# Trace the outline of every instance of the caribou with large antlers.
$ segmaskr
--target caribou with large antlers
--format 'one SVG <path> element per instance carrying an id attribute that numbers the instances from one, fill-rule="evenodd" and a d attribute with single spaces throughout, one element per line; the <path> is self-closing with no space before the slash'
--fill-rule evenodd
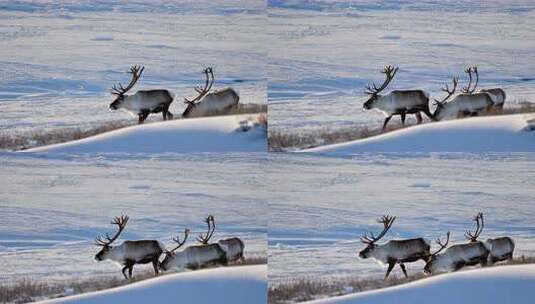
<path id="1" fill-rule="evenodd" d="M 240 261 L 244 262 L 244 244 L 242 240 L 236 237 L 224 239 L 218 241 L 217 244 L 225 251 L 228 262 Z M 213 235 L 215 230 L 215 221 L 214 216 L 210 215 L 204 220 L 208 227 L 205 235 L 201 234 L 196 238 L 198 242 L 205 245 L 209 242 Z"/>
<path id="2" fill-rule="evenodd" d="M 491 98 L 493 102 L 493 106 L 492 109 L 497 112 L 502 112 L 503 108 L 506 97 L 505 91 L 500 88 L 491 88 L 489 89 L 482 89 L 477 92 L 480 93 L 487 93 Z M 463 93 L 473 94 L 478 84 L 479 80 L 479 75 L 477 67 L 468 67 L 465 71 L 469 76 L 469 82 L 468 86 L 463 89 Z M 472 88 L 471 86 L 473 77 L 471 73 L 474 73 L 476 79 Z"/>
<path id="3" fill-rule="evenodd" d="M 493 264 L 496 262 L 512 259 L 515 246 L 513 239 L 509 237 L 505 236 L 506 237 L 491 238 L 487 239 L 484 244 L 489 251 L 488 259 L 487 260 L 488 264 Z M 476 242 L 478 238 L 483 230 L 484 226 L 484 220 L 483 213 L 479 212 L 474 218 L 474 221 L 476 221 L 476 229 L 474 233 L 467 231 L 464 236 L 471 242 Z"/>
<path id="4" fill-rule="evenodd" d="M 164 271 L 172 269 L 196 269 L 211 265 L 227 265 L 227 260 L 225 252 L 218 244 L 202 244 L 188 247 L 182 251 L 176 253 L 176 250 L 182 247 L 186 241 L 190 231 L 187 228 L 184 232 L 184 237 L 182 241 L 177 237 L 172 240 L 177 243 L 177 246 L 171 250 L 166 250 L 164 259 L 160 264 L 160 268 Z"/>
<path id="5" fill-rule="evenodd" d="M 462 93 L 458 95 L 452 100 L 449 102 L 445 102 L 453 93 L 449 94 L 445 100 L 441 101 L 435 100 L 436 108 L 435 112 L 433 114 L 434 120 L 442 120 L 450 118 L 459 118 L 465 116 L 476 116 L 482 113 L 490 111 L 494 105 L 494 95 L 484 92 L 478 92 L 474 93 L 476 87 L 479 79 L 477 67 L 468 67 L 465 71 L 469 76 L 469 82 L 467 86 L 462 89 Z M 472 86 L 473 77 L 471 73 L 475 73 L 476 77 L 475 85 Z"/>
<path id="6" fill-rule="evenodd" d="M 216 114 L 224 114 L 230 110 L 239 106 L 239 96 L 234 89 L 229 87 L 211 92 L 210 91 L 215 81 L 212 67 L 208 67 L 203 72 L 205 76 L 205 80 L 204 85 L 195 87 L 195 91 L 197 92 L 197 96 L 191 99 L 185 98 L 184 101 L 187 106 L 182 116 L 187 118 L 204 116 Z"/>
<path id="7" fill-rule="evenodd" d="M 122 272 L 126 280 L 127 279 L 132 277 L 133 266 L 136 264 L 143 264 L 152 263 L 155 274 L 158 274 L 158 269 L 159 259 L 165 248 L 161 243 L 155 240 L 124 241 L 120 246 L 112 246 L 112 244 L 120 235 L 126 226 L 129 219 L 129 216 L 120 216 L 122 217 L 117 217 L 110 223 L 118 226 L 118 230 L 112 238 L 107 234 L 104 236 L 98 236 L 95 241 L 96 245 L 103 248 L 94 256 L 97 261 L 102 261 L 108 259 L 123 265 Z M 126 272 L 128 269 L 128 277 Z"/>
<path id="8" fill-rule="evenodd" d="M 131 95 L 126 95 L 127 92 L 132 89 L 139 79 L 144 71 L 144 67 L 134 66 L 130 68 L 129 72 L 132 76 L 130 83 L 125 88 L 122 84 L 114 85 L 112 88 L 112 94 L 116 96 L 115 100 L 111 103 L 109 107 L 111 110 L 124 109 L 138 116 L 138 123 L 143 123 L 150 113 L 162 113 L 164 121 L 173 118 L 173 116 L 169 110 L 169 108 L 174 99 L 174 94 L 167 90 L 141 90 Z"/>
<path id="9" fill-rule="evenodd" d="M 388 268 L 384 279 L 386 280 L 396 264 L 399 264 L 405 276 L 408 277 L 406 270 L 405 263 L 415 262 L 421 259 L 426 261 L 430 254 L 430 246 L 427 241 L 422 238 L 407 239 L 401 240 L 391 240 L 384 244 L 375 244 L 388 232 L 396 218 L 391 216 L 384 216 L 377 221 L 383 225 L 383 230 L 376 237 L 373 233 L 365 234 L 361 237 L 361 241 L 366 244 L 366 248 L 359 252 L 359 257 L 364 259 L 373 258 L 385 264 L 388 264 Z"/>
<path id="10" fill-rule="evenodd" d="M 447 246 L 449 242 L 450 233 L 448 231 L 446 242 L 444 243 L 440 242 L 440 239 L 437 239 L 437 244 L 441 247 L 437 251 L 431 254 L 424 268 L 424 272 L 429 273 L 456 271 L 466 266 L 471 266 L 479 264 L 486 267 L 489 251 L 483 243 L 476 240 L 466 243 L 453 245 L 445 250 L 444 253 L 440 254 Z M 467 232 L 466 237 L 478 237 L 480 232 L 478 228 L 474 234 Z"/>
<path id="11" fill-rule="evenodd" d="M 400 115 L 403 126 L 405 123 L 406 114 L 416 114 L 418 123 L 421 123 L 422 119 L 421 112 L 425 113 L 430 119 L 434 119 L 429 109 L 429 94 L 422 90 L 395 90 L 385 95 L 379 95 L 389 84 L 395 76 L 398 70 L 398 67 L 386 66 L 382 72 L 386 78 L 382 85 L 378 87 L 375 83 L 366 87 L 365 93 L 371 96 L 369 98 L 363 105 L 364 110 L 375 109 L 382 111 L 386 116 L 383 126 L 383 131 L 386 130 L 386 127 L 393 115 Z"/>

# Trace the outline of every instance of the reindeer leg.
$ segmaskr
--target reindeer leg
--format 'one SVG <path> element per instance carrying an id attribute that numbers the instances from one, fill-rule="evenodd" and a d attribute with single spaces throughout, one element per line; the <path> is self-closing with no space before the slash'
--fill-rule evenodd
<path id="1" fill-rule="evenodd" d="M 156 275 L 160 274 L 159 273 L 158 265 L 159 261 L 159 259 L 158 258 L 154 258 L 152 262 L 155 274 Z"/>
<path id="2" fill-rule="evenodd" d="M 133 265 L 134 267 L 133 263 L 131 266 L 130 264 L 129 271 L 129 278 L 132 279 Z"/>
<path id="3" fill-rule="evenodd" d="M 422 116 L 420 112 L 418 112 L 414 115 L 416 115 L 417 123 L 417 124 L 421 124 L 423 119 L 422 120 Z"/>
<path id="4" fill-rule="evenodd" d="M 138 114 L 138 123 L 141 124 L 143 123 L 148 116 L 150 112 L 148 111 L 144 111 Z"/>
<path id="5" fill-rule="evenodd" d="M 126 271 L 128 268 L 128 267 L 126 264 L 122 269 L 123 276 L 128 280 L 128 275 L 127 277 Z"/>
<path id="6" fill-rule="evenodd" d="M 392 115 L 388 116 L 385 120 L 382 128 L 382 132 L 384 132 L 386 129 L 386 127 L 388 123 L 392 117 Z"/>
<path id="7" fill-rule="evenodd" d="M 405 126 L 406 112 L 407 111 L 403 111 L 400 113 L 401 117 L 402 126 Z"/>
<path id="8" fill-rule="evenodd" d="M 389 262 L 388 268 L 386 273 L 385 276 L 384 280 L 388 280 L 387 279 L 390 273 L 393 269 L 395 265 L 395 263 L 393 262 Z"/>
<path id="9" fill-rule="evenodd" d="M 408 277 L 405 265 L 402 263 L 400 263 L 400 267 L 402 270 L 406 278 L 408 278 Z"/>

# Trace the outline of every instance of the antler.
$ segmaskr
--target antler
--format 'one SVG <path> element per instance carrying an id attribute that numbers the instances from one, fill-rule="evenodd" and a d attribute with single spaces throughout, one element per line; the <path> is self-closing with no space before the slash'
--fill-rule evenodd
<path id="1" fill-rule="evenodd" d="M 215 223 L 214 218 L 212 215 L 208 215 L 208 217 L 204 220 L 207 225 L 208 225 L 208 229 L 206 235 L 201 234 L 197 237 L 197 241 L 202 244 L 208 244 L 209 241 L 213 235 L 213 234 L 215 230 Z"/>
<path id="2" fill-rule="evenodd" d="M 178 244 L 176 247 L 171 250 L 168 251 L 172 253 L 174 252 L 185 244 L 189 235 L 190 230 L 186 228 L 185 230 L 184 228 L 184 237 L 182 241 L 181 241 L 179 236 L 176 237 L 172 239 L 174 242 Z"/>
<path id="3" fill-rule="evenodd" d="M 483 230 L 484 226 L 484 222 L 483 213 L 481 212 L 479 212 L 474 218 L 473 220 L 476 221 L 476 231 L 473 233 L 469 232 L 471 231 L 466 231 L 465 236 L 469 241 L 473 242 L 477 241 L 477 239 Z"/>
<path id="4" fill-rule="evenodd" d="M 468 86 L 464 87 L 462 90 L 463 94 L 464 93 L 472 94 L 475 90 L 477 86 L 479 78 L 478 74 L 478 70 L 476 66 L 472 66 L 465 69 L 465 73 L 469 74 L 469 82 Z M 476 77 L 476 80 L 473 88 L 471 88 L 472 82 L 472 73 L 474 73 Z"/>
<path id="5" fill-rule="evenodd" d="M 206 78 L 205 80 L 204 87 L 198 86 L 194 88 L 195 90 L 198 94 L 195 98 L 191 99 L 192 100 L 185 98 L 184 97 L 185 103 L 189 104 L 194 103 L 199 100 L 207 94 L 210 90 L 215 80 L 214 77 L 213 70 L 210 66 L 203 71 L 203 74 L 204 72 Z M 211 80 L 210 78 L 211 75 Z"/>
<path id="6" fill-rule="evenodd" d="M 128 73 L 132 74 L 132 78 L 130 82 L 125 89 L 119 82 L 118 86 L 114 85 L 112 88 L 112 94 L 118 95 L 122 95 L 126 93 L 128 91 L 136 84 L 138 80 L 141 76 L 144 69 L 144 67 L 140 66 L 132 66 L 129 71 Z"/>
<path id="7" fill-rule="evenodd" d="M 453 77 L 452 80 L 453 86 L 451 90 L 447 84 L 442 88 L 442 91 L 447 93 L 448 95 L 440 101 L 436 99 L 434 99 L 436 105 L 441 104 L 441 105 L 445 103 L 455 92 L 458 84 L 458 77 Z"/>
<path id="8" fill-rule="evenodd" d="M 112 237 L 111 237 L 106 233 L 105 237 L 99 236 L 95 239 L 95 244 L 98 246 L 107 246 L 114 242 L 117 239 L 124 229 L 130 217 L 122 215 L 124 216 L 119 217 L 115 217 L 111 224 L 117 225 L 119 228 L 118 232 Z"/>
<path id="9" fill-rule="evenodd" d="M 446 242 L 444 243 L 441 242 L 440 238 L 438 238 L 437 237 L 436 242 L 440 247 L 438 250 L 431 254 L 431 256 L 435 256 L 436 255 L 442 251 L 446 248 L 449 242 L 450 237 L 450 233 L 448 230 L 446 237 Z"/>
<path id="10" fill-rule="evenodd" d="M 391 216 L 386 215 L 381 217 L 378 221 L 378 223 L 382 223 L 383 225 L 383 231 L 377 236 L 370 232 L 369 234 L 367 233 L 363 234 L 360 239 L 363 243 L 368 244 L 372 244 L 376 242 L 382 238 L 388 231 L 391 227 L 396 218 Z"/>
<path id="11" fill-rule="evenodd" d="M 399 68 L 390 65 L 385 67 L 381 73 L 385 74 L 386 78 L 383 84 L 378 88 L 375 83 L 372 82 L 372 86 L 368 85 L 366 87 L 365 93 L 370 94 L 377 94 L 379 93 L 386 88 L 391 81 L 393 79 Z"/>

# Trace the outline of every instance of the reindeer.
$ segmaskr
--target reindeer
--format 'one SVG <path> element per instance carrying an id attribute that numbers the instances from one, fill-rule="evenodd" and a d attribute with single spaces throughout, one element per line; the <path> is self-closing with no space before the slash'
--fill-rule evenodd
<path id="1" fill-rule="evenodd" d="M 187 106 L 182 115 L 185 118 L 198 117 L 205 116 L 216 113 L 223 113 L 239 106 L 239 96 L 234 89 L 229 87 L 214 91 L 215 92 L 210 92 L 211 89 L 215 80 L 212 67 L 208 67 L 203 72 L 205 75 L 205 81 L 204 86 L 194 87 L 198 95 L 192 99 L 184 98 L 184 101 Z"/>
<path id="2" fill-rule="evenodd" d="M 138 115 L 138 123 L 142 124 L 150 113 L 157 113 L 162 112 L 164 120 L 172 119 L 173 115 L 169 110 L 169 108 L 174 99 L 174 94 L 173 94 L 167 90 L 144 90 L 138 91 L 134 94 L 130 95 L 125 95 L 137 82 L 141 76 L 144 69 L 144 67 L 134 66 L 130 68 L 129 74 L 132 74 L 132 78 L 129 84 L 125 87 L 119 83 L 117 87 L 115 84 L 112 88 L 112 95 L 117 96 L 109 106 L 110 110 L 124 109 L 134 114 Z"/>
<path id="3" fill-rule="evenodd" d="M 391 227 L 396 218 L 397 217 L 384 216 L 377 221 L 383 224 L 383 231 L 376 237 L 373 233 L 362 235 L 361 240 L 366 246 L 366 248 L 359 252 L 359 257 L 364 259 L 373 258 L 383 263 L 388 264 L 388 268 L 384 278 L 386 280 L 396 264 L 399 264 L 405 276 L 408 277 L 404 263 L 416 262 L 421 259 L 425 261 L 429 257 L 430 251 L 430 246 L 427 241 L 422 238 L 407 239 L 401 240 L 389 240 L 386 244 L 378 245 L 375 243 L 384 236 Z"/>
<path id="4" fill-rule="evenodd" d="M 173 238 L 173 241 L 177 243 L 176 247 L 170 250 L 166 250 L 164 259 L 160 264 L 160 268 L 165 271 L 175 268 L 182 269 L 190 269 L 194 270 L 203 267 L 211 265 L 227 265 L 227 260 L 225 251 L 217 244 L 202 244 L 188 247 L 182 251 L 178 252 L 175 251 L 184 245 L 189 235 L 189 230 L 185 228 L 183 241 L 180 241 L 180 237 Z"/>
<path id="5" fill-rule="evenodd" d="M 435 120 L 442 120 L 453 117 L 460 118 L 464 116 L 476 116 L 483 112 L 487 112 L 491 110 L 494 105 L 494 96 L 488 93 L 482 92 L 474 93 L 476 87 L 478 82 L 478 72 L 477 67 L 470 67 L 465 70 L 465 73 L 469 74 L 469 82 L 467 86 L 462 89 L 462 93 L 458 95 L 452 100 L 449 102 L 435 100 L 437 106 L 433 116 Z M 472 88 L 472 73 L 476 73 L 476 81 L 474 86 Z"/>
<path id="6" fill-rule="evenodd" d="M 473 266 L 479 264 L 486 267 L 489 251 L 482 242 L 476 241 L 468 243 L 454 245 L 448 248 L 443 254 L 438 254 L 447 247 L 450 239 L 450 233 L 448 232 L 445 243 L 441 243 L 439 238 L 436 242 L 441 247 L 430 256 L 424 268 L 424 272 L 430 274 L 434 273 L 456 271 L 466 266 Z"/>
<path id="7" fill-rule="evenodd" d="M 504 90 L 500 88 L 492 88 L 490 89 L 482 89 L 477 92 L 480 93 L 487 93 L 492 98 L 493 102 L 493 110 L 500 112 L 503 110 L 503 106 L 506 98 L 506 95 Z M 468 86 L 463 89 L 463 93 L 473 94 L 478 84 L 479 80 L 479 76 L 477 67 L 473 66 L 474 67 L 469 67 L 465 69 L 465 73 L 469 74 L 469 82 Z M 471 88 L 472 78 L 472 73 L 474 73 L 476 79 L 473 88 Z"/>
<path id="8" fill-rule="evenodd" d="M 128 215 L 127 216 L 115 217 L 111 224 L 119 226 L 116 234 L 111 238 L 107 233 L 105 237 L 98 236 L 95 241 L 95 245 L 103 247 L 95 256 L 95 260 L 100 261 L 108 259 L 116 262 L 124 266 L 122 270 L 125 279 L 132 278 L 133 265 L 138 264 L 143 264 L 152 263 L 154 270 L 156 276 L 159 273 L 158 268 L 159 259 L 165 248 L 161 243 L 155 240 L 124 241 L 120 246 L 110 246 L 117 239 L 124 229 L 129 219 Z M 128 270 L 128 275 L 127 277 L 126 270 Z"/>
<path id="9" fill-rule="evenodd" d="M 487 264 L 493 265 L 496 262 L 507 260 L 512 260 L 515 245 L 513 240 L 509 237 L 499 237 L 494 239 L 490 238 L 483 243 L 489 251 L 487 262 Z M 483 230 L 484 226 L 484 222 L 483 213 L 479 212 L 474 218 L 474 221 L 476 221 L 476 231 L 473 233 L 469 231 L 465 232 L 465 237 L 471 242 L 477 242 L 477 240 Z"/>
<path id="10" fill-rule="evenodd" d="M 398 70 L 398 67 L 386 66 L 382 72 L 386 77 L 384 82 L 379 88 L 375 83 L 366 87 L 365 93 L 371 96 L 369 98 L 362 107 L 366 110 L 375 109 L 381 110 L 387 117 L 385 119 L 382 130 L 385 131 L 388 122 L 389 122 L 393 115 L 400 115 L 402 124 L 403 126 L 405 123 L 406 114 L 416 114 L 418 125 L 422 120 L 421 112 L 425 113 L 430 119 L 434 119 L 429 109 L 429 95 L 427 92 L 420 90 L 395 90 L 386 95 L 379 95 L 388 85 L 391 82 Z"/>
<path id="11" fill-rule="evenodd" d="M 502 112 L 503 108 L 506 97 L 505 91 L 500 88 L 493 88 L 489 89 L 482 89 L 477 92 L 480 93 L 488 93 L 491 98 L 493 102 L 492 110 L 498 112 Z M 469 74 L 469 84 L 462 92 L 465 93 L 473 94 L 478 84 L 479 78 L 477 67 L 470 67 L 465 69 L 465 73 Z M 474 73 L 476 77 L 475 83 L 472 89 L 470 89 L 470 85 L 472 81 L 472 73 Z"/>
<path id="12" fill-rule="evenodd" d="M 482 89 L 478 91 L 481 93 L 487 93 L 493 100 L 493 110 L 496 112 L 502 112 L 506 98 L 506 94 L 504 90 L 500 88 L 492 88 L 490 89 Z"/>
<path id="13" fill-rule="evenodd" d="M 228 262 L 232 262 L 240 260 L 242 262 L 245 260 L 243 255 L 244 249 L 244 244 L 242 240 L 236 237 L 220 240 L 216 243 L 225 251 Z M 215 221 L 214 216 L 210 215 L 205 219 L 205 223 L 207 223 L 208 228 L 206 235 L 201 234 L 197 237 L 197 241 L 202 244 L 207 245 L 212 236 L 215 230 Z"/>

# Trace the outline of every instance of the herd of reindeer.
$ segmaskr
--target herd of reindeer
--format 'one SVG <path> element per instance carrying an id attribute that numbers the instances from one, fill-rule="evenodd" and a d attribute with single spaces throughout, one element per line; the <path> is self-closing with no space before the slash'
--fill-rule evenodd
<path id="1" fill-rule="evenodd" d="M 169 110 L 171 104 L 174 100 L 175 96 L 171 91 L 165 89 L 145 90 L 140 90 L 133 94 L 126 95 L 136 84 L 144 71 L 144 67 L 136 66 L 132 66 L 128 72 L 131 76 L 130 83 L 126 86 L 119 84 L 112 87 L 111 94 L 116 97 L 109 106 L 110 110 L 114 110 L 123 109 L 138 116 L 138 123 L 142 124 L 150 113 L 162 113 L 164 120 L 172 119 L 173 115 Z M 203 85 L 194 88 L 197 94 L 193 99 L 184 98 L 186 108 L 182 114 L 182 118 L 199 117 L 215 113 L 223 113 L 235 109 L 239 106 L 239 96 L 233 88 L 229 87 L 224 88 L 210 92 L 215 81 L 213 69 L 209 67 L 203 70 L 205 76 L 205 80 Z"/>
<path id="2" fill-rule="evenodd" d="M 430 119 L 435 121 L 466 116 L 475 116 L 486 113 L 501 112 L 507 96 L 502 88 L 496 88 L 482 89 L 476 92 L 476 88 L 479 81 L 479 74 L 476 66 L 468 67 L 465 71 L 469 78 L 469 83 L 452 100 L 448 101 L 455 93 L 457 89 L 459 78 L 453 76 L 451 89 L 448 84 L 441 90 L 447 94 L 442 100 L 434 99 L 435 111 L 431 113 L 429 101 L 430 95 L 424 90 L 395 90 L 385 95 L 380 94 L 394 78 L 400 68 L 387 65 L 382 71 L 386 78 L 382 85 L 378 86 L 374 83 L 366 87 L 365 93 L 371 96 L 363 105 L 365 110 L 376 109 L 381 111 L 386 115 L 382 130 L 386 130 L 387 124 L 394 115 L 400 115 L 402 124 L 405 125 L 406 114 L 415 114 L 418 124 L 422 122 L 422 112 Z M 109 106 L 110 110 L 124 109 L 138 116 L 139 124 L 143 123 L 150 113 L 162 113 L 163 120 L 173 119 L 173 115 L 169 109 L 176 96 L 170 91 L 165 89 L 145 90 L 140 90 L 130 95 L 126 95 L 136 84 L 144 71 L 144 67 L 132 66 L 129 71 L 131 75 L 130 83 L 124 87 L 121 83 L 113 86 L 111 92 L 116 97 Z M 193 99 L 184 98 L 186 108 L 182 114 L 182 118 L 199 117 L 215 113 L 226 113 L 239 107 L 239 96 L 233 88 L 229 87 L 211 91 L 215 80 L 212 67 L 203 70 L 205 77 L 204 85 L 194 87 L 197 94 Z"/>
<path id="3" fill-rule="evenodd" d="M 384 279 L 386 280 L 397 263 L 406 277 L 408 277 L 405 264 L 421 260 L 425 262 L 424 272 L 428 274 L 456 271 L 466 266 L 480 265 L 484 266 L 491 265 L 499 261 L 512 260 L 515 244 L 511 237 L 490 238 L 483 242 L 478 239 L 484 227 L 483 213 L 478 213 L 475 217 L 476 227 L 475 232 L 468 231 L 464 234 L 468 242 L 449 246 L 450 232 L 447 233 L 445 241 L 435 240 L 439 247 L 435 252 L 431 253 L 429 242 L 423 238 L 419 238 L 396 240 L 391 240 L 383 244 L 376 244 L 389 230 L 397 217 L 384 216 L 377 221 L 383 225 L 383 230 L 376 236 L 372 233 L 366 233 L 361 237 L 361 241 L 366 244 L 366 248 L 359 252 L 359 257 L 364 259 L 373 258 L 389 266 Z"/>
<path id="4" fill-rule="evenodd" d="M 434 103 L 436 106 L 435 112 L 431 114 L 429 102 L 430 96 L 426 91 L 420 90 L 395 90 L 385 95 L 379 95 L 389 84 L 396 74 L 399 68 L 391 66 L 386 66 L 382 72 L 386 78 L 382 85 L 378 86 L 374 83 L 366 87 L 365 93 L 371 96 L 363 105 L 365 110 L 376 109 L 383 112 L 386 116 L 383 125 L 383 132 L 393 115 L 400 115 L 402 124 L 405 125 L 405 119 L 407 114 L 415 114 L 418 124 L 422 122 L 422 112 L 431 120 L 436 121 L 452 118 L 458 118 L 466 116 L 475 116 L 486 113 L 501 112 L 506 98 L 504 90 L 500 88 L 495 88 L 483 89 L 476 92 L 476 88 L 479 81 L 479 75 L 477 67 L 473 66 L 465 69 L 465 73 L 468 74 L 469 80 L 468 85 L 462 88 L 460 93 L 455 96 L 451 101 L 447 101 L 456 93 L 459 77 L 453 77 L 451 88 L 447 85 L 441 89 L 447 94 L 442 100 L 434 99 Z"/>
<path id="5" fill-rule="evenodd" d="M 244 262 L 244 244 L 242 240 L 236 237 L 219 240 L 216 244 L 210 242 L 215 230 L 215 221 L 213 216 L 209 215 L 204 221 L 208 227 L 206 234 L 200 234 L 196 239 L 199 244 L 190 246 L 182 250 L 177 252 L 178 249 L 184 246 L 188 238 L 190 232 L 189 228 L 184 230 L 184 236 L 182 240 L 178 236 L 172 239 L 177 245 L 169 250 L 160 242 L 156 240 L 145 240 L 125 241 L 121 244 L 117 246 L 112 246 L 113 242 L 118 238 L 126 226 L 129 219 L 128 216 L 117 217 L 110 223 L 118 226 L 118 230 L 112 237 L 107 234 L 104 236 L 98 236 L 95 241 L 96 245 L 103 248 L 94 256 L 97 261 L 110 260 L 123 265 L 122 272 L 126 280 L 132 277 L 132 272 L 135 264 L 145 264 L 152 263 L 154 270 L 156 276 L 160 270 L 167 271 L 173 269 L 190 269 L 192 270 L 217 265 L 226 265 L 230 262 Z M 164 257 L 160 263 L 160 259 L 163 254 Z"/>

